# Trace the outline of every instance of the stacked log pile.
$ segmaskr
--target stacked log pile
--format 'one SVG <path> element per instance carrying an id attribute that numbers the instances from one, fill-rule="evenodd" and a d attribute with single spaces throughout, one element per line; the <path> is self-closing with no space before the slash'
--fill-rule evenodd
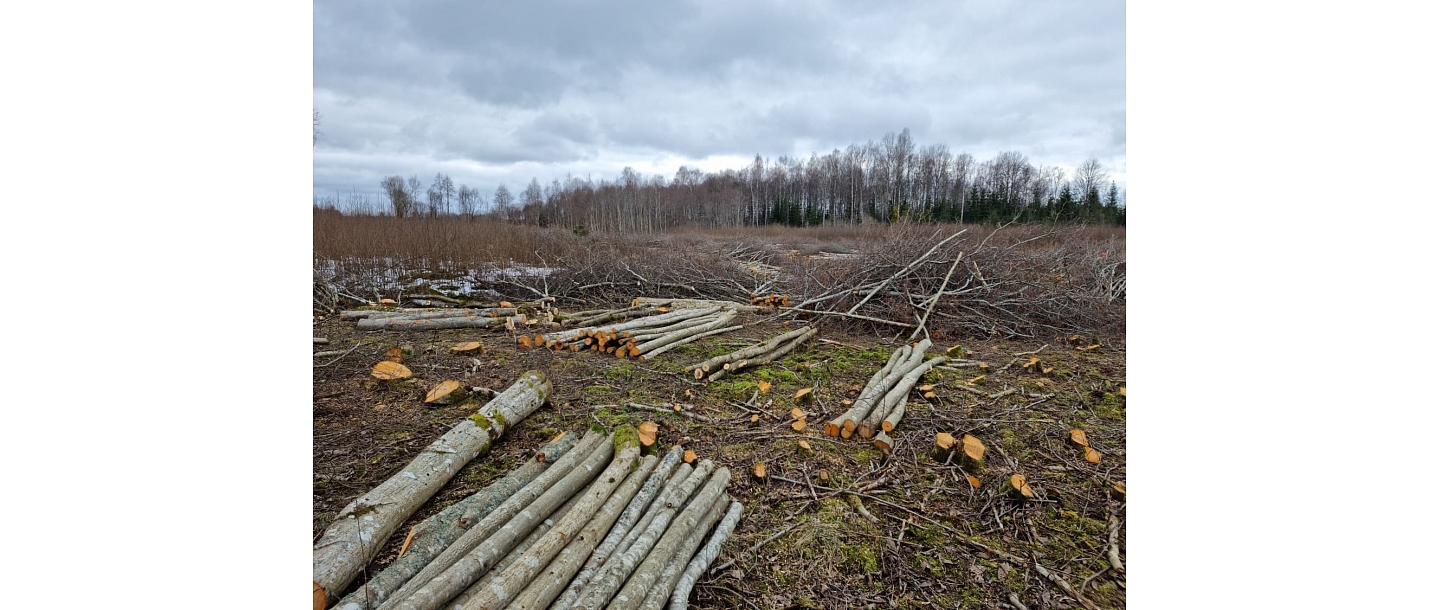
<path id="1" fill-rule="evenodd" d="M 556 608 L 639 608 L 684 607 L 694 581 L 716 556 L 744 510 L 724 492 L 730 481 L 729 471 L 706 459 L 693 466 L 682 462 L 682 448 L 676 445 L 666 455 L 641 457 L 640 435 L 634 427 L 622 426 L 609 435 L 592 431 L 577 441 L 565 434 L 542 447 L 537 456 L 494 484 L 416 525 L 399 559 L 333 606 L 342 610 L 456 610 Z M 385 538 L 371 538 L 379 549 Z M 327 607 L 317 596 L 316 608 Z"/>
<path id="2" fill-rule="evenodd" d="M 549 381 L 539 371 L 529 371 L 507 389 L 430 445 L 399 472 L 364 495 L 348 504 L 314 544 L 313 557 L 313 578 L 316 589 L 326 596 L 342 591 L 378 552 L 382 545 L 409 516 L 442 487 L 468 462 L 488 451 L 492 442 L 500 437 L 510 426 L 522 420 L 544 403 L 552 389 Z"/>
<path id="3" fill-rule="evenodd" d="M 735 374 L 743 369 L 771 362 L 792 352 L 801 344 L 815 336 L 818 331 L 815 327 L 805 326 L 780 335 L 764 343 L 759 343 L 731 353 L 717 356 L 700 363 L 686 367 L 685 372 L 693 374 L 696 379 L 706 379 L 706 381 L 715 381 L 729 374 Z"/>
<path id="4" fill-rule="evenodd" d="M 556 314 L 549 300 L 517 306 L 503 302 L 494 307 L 473 308 L 437 307 L 394 309 L 352 310 L 342 311 L 339 317 L 343 320 L 355 320 L 359 330 L 430 330 L 472 328 L 517 328 L 521 326 L 548 325 L 555 324 Z"/>
<path id="5" fill-rule="evenodd" d="M 924 339 L 913 345 L 907 345 L 895 350 L 885 365 L 872 376 L 850 409 L 824 425 L 825 434 L 832 437 L 839 436 L 847 439 L 858 432 L 862 438 L 873 439 L 877 447 L 887 452 L 894 446 L 888 434 L 897 426 L 904 414 L 906 398 L 919 380 L 930 369 L 948 361 L 948 357 L 942 355 L 927 360 L 924 353 L 931 345 L 930 340 Z"/>
<path id="6" fill-rule="evenodd" d="M 741 326 L 731 324 L 739 313 L 746 311 L 748 306 L 721 301 L 678 301 L 636 298 L 631 307 L 614 310 L 600 310 L 567 315 L 561 324 L 579 326 L 571 329 L 519 337 L 519 347 L 545 347 L 555 350 L 579 351 L 585 349 L 619 357 L 652 358 L 675 347 L 709 336 L 735 330 Z"/>

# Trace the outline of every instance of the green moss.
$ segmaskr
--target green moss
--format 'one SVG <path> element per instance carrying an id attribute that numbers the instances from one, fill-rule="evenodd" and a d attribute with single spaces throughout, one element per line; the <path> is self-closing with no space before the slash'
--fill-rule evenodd
<path id="1" fill-rule="evenodd" d="M 493 422 L 483 414 L 479 413 L 474 413 L 467 418 L 476 424 L 475 425 L 485 430 L 491 430 L 493 426 Z"/>
<path id="2" fill-rule="evenodd" d="M 630 379 L 635 372 L 633 365 L 628 362 L 602 371 L 601 374 L 606 377 L 612 379 Z"/>
<path id="3" fill-rule="evenodd" d="M 1106 392 L 1100 403 L 1093 408 L 1097 416 L 1110 421 L 1121 422 L 1125 421 L 1124 398 L 1117 393 Z"/>
<path id="4" fill-rule="evenodd" d="M 584 388 L 583 392 L 587 394 L 596 395 L 610 393 L 616 391 L 614 388 L 604 385 L 591 385 Z"/>
<path id="5" fill-rule="evenodd" d="M 623 424 L 616 427 L 614 433 L 614 451 L 617 455 L 625 448 L 631 446 L 639 447 L 638 430 L 633 426 L 629 424 Z"/>
<path id="6" fill-rule="evenodd" d="M 821 523 L 834 526 L 839 531 L 857 531 L 862 534 L 826 542 L 834 543 L 839 548 L 820 548 L 819 552 L 826 553 L 839 552 L 846 567 L 862 574 L 871 574 L 879 571 L 879 548 L 877 539 L 868 534 L 878 533 L 878 529 L 868 522 L 855 516 L 853 510 L 841 499 L 832 497 L 821 500 L 821 507 L 816 516 Z"/>
<path id="7" fill-rule="evenodd" d="M 821 610 L 822 606 L 817 603 L 808 596 L 799 596 L 795 603 L 799 606 L 808 610 Z"/>

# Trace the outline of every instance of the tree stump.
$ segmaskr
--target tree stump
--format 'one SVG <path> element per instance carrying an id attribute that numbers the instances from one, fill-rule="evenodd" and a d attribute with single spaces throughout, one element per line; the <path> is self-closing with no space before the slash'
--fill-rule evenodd
<path id="1" fill-rule="evenodd" d="M 961 449 L 959 453 L 960 461 L 960 465 L 965 469 L 977 473 L 983 470 L 984 466 L 984 457 L 986 450 L 985 445 L 977 438 L 968 434 L 964 434 L 961 440 Z"/>
<path id="2" fill-rule="evenodd" d="M 957 440 L 951 435 L 947 433 L 941 432 L 936 435 L 935 445 L 931 452 L 931 457 L 938 462 L 944 463 L 957 444 Z"/>
<path id="3" fill-rule="evenodd" d="M 472 355 L 484 355 L 484 345 L 476 341 L 459 342 L 450 349 L 453 354 Z"/>
<path id="4" fill-rule="evenodd" d="M 1024 500 L 1035 499 L 1035 494 L 1026 481 L 1024 475 L 1016 473 L 1006 479 L 1005 486 L 1006 493 L 1018 499 Z"/>
<path id="5" fill-rule="evenodd" d="M 456 380 L 447 380 L 441 382 L 428 391 L 424 403 L 428 404 L 451 405 L 465 400 L 468 396 L 468 389 Z"/>

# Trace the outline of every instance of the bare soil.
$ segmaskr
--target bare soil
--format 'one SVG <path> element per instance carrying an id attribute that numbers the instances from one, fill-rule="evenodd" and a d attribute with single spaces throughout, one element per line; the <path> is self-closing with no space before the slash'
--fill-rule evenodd
<path id="1" fill-rule="evenodd" d="M 745 315 L 746 329 L 691 343 L 644 362 L 593 353 L 519 349 L 508 331 L 362 332 L 335 317 L 316 321 L 314 335 L 331 339 L 315 351 L 356 349 L 343 358 L 317 357 L 314 371 L 313 524 L 316 537 L 343 506 L 387 478 L 477 406 L 475 402 L 435 408 L 421 404 L 426 389 L 446 379 L 501 390 L 530 368 L 545 372 L 555 386 L 549 403 L 507 432 L 489 454 L 473 461 L 401 527 L 367 570 L 377 572 L 393 560 L 409 527 L 502 476 L 555 434 L 600 425 L 657 421 L 662 445 L 682 444 L 736 473 L 729 492 L 746 506 L 746 514 L 718 561 L 736 559 L 733 568 L 701 579 L 690 601 L 702 607 L 753 608 L 1009 608 L 1012 594 L 1028 607 L 1079 607 L 1032 567 L 1035 560 L 1076 587 L 1107 568 L 1107 523 L 1112 515 L 1124 521 L 1124 502 L 1113 486 L 1125 482 L 1125 346 L 1123 337 L 1098 339 L 1099 349 L 1078 351 L 1058 336 L 1035 342 L 964 341 L 935 337 L 936 350 L 959 343 L 992 368 L 975 387 L 989 393 L 1020 387 L 1026 391 L 992 399 L 954 388 L 981 372 L 927 376 L 936 387 L 933 400 L 913 392 L 904 419 L 891 435 L 898 445 L 888 459 L 868 441 L 824 437 L 822 424 L 840 413 L 906 335 L 843 335 L 822 326 L 819 338 L 837 342 L 813 341 L 782 361 L 707 385 L 680 373 L 683 366 L 775 336 L 791 327 Z M 975 490 L 957 465 L 937 462 L 928 455 L 937 432 L 976 435 L 990 448 Z M 418 380 L 393 388 L 371 383 L 370 368 L 394 345 L 414 348 L 405 361 Z M 1082 594 L 1102 609 L 1125 607 L 1124 577 L 1111 572 L 1094 577 Z M 803 386 L 816 389 L 806 431 L 797 434 L 790 426 L 791 397 Z M 624 406 L 682 402 L 723 425 Z M 1023 474 L 1039 498 L 1025 503 L 1003 495 L 1001 481 L 1016 472 Z M 1081 428 L 1103 456 L 1099 464 L 1089 464 L 1068 440 L 1071 428 Z M 1048 375 L 1023 371 L 1016 355 L 1049 342 L 1036 356 L 1054 370 Z M 1016 566 L 958 541 L 960 536 L 1033 562 Z M 478 365 L 448 348 L 470 339 L 486 345 Z M 816 489 L 748 475 L 762 460 L 772 476 L 814 482 Z M 876 485 L 861 496 L 833 495 L 819 486 L 822 469 L 836 490 Z M 752 410 L 736 405 L 750 399 L 761 379 L 774 384 Z M 799 526 L 750 555 L 741 551 L 798 522 Z M 872 524 L 851 504 L 856 500 L 879 520 Z M 796 446 L 803 438 L 816 450 L 808 456 Z M 766 415 L 752 424 L 752 411 Z"/>

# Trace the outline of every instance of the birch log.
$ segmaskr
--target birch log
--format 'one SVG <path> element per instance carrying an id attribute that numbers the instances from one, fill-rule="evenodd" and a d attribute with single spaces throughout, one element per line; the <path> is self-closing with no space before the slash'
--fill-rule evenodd
<path id="1" fill-rule="evenodd" d="M 840 436 L 848 439 L 864 419 L 891 388 L 912 369 L 922 364 L 925 350 L 930 347 L 930 340 L 924 339 L 911 349 L 901 361 L 867 393 L 859 397 L 850 413 L 847 413 L 841 425 Z"/>
<path id="2" fill-rule="evenodd" d="M 727 312 L 719 317 L 703 324 L 687 327 L 670 332 L 636 346 L 638 355 L 643 355 L 676 342 L 688 336 L 713 330 L 729 323 L 736 315 L 732 312 Z"/>
<path id="3" fill-rule="evenodd" d="M 544 537 L 522 558 L 510 567 L 473 601 L 466 605 L 463 610 L 545 610 L 579 569 L 586 558 L 640 488 L 656 461 L 654 456 L 647 457 L 641 468 L 627 474 L 624 469 L 632 468 L 640 447 L 631 445 L 624 450 L 600 480 L 615 479 L 615 484 L 602 495 L 599 491 L 587 493 L 586 501 Z"/>
<path id="4" fill-rule="evenodd" d="M 586 588 L 572 605 L 571 609 L 597 610 L 605 605 L 620 588 L 666 530 L 673 516 L 682 506 L 685 500 L 708 478 L 712 479 L 713 461 L 707 459 L 703 461 L 680 486 L 650 509 L 654 516 L 643 530 L 637 528 L 630 533 L 636 537 L 627 549 L 612 556 L 600 573 Z M 728 470 L 721 468 L 725 473 L 728 481 Z"/>
<path id="5" fill-rule="evenodd" d="M 687 366 L 684 371 L 689 373 L 697 369 L 701 370 L 701 374 L 696 374 L 697 379 L 709 372 L 715 367 L 734 361 L 760 355 L 778 348 L 782 344 L 807 332 L 810 327 L 801 327 L 773 338 L 762 344 L 757 344 L 734 352 L 713 357 L 696 365 Z"/>
<path id="6" fill-rule="evenodd" d="M 730 503 L 728 499 L 722 497 L 716 500 L 688 536 L 683 540 L 671 558 L 664 566 L 655 583 L 651 586 L 639 608 L 643 610 L 659 610 L 664 607 L 682 573 L 709 531 L 724 514 Z"/>
<path id="7" fill-rule="evenodd" d="M 622 550 L 620 546 L 626 535 L 640 523 L 651 503 L 657 497 L 664 498 L 687 479 L 692 469 L 689 464 L 678 464 L 682 449 L 676 445 L 661 461 L 651 476 L 625 509 L 604 539 L 592 553 L 579 573 L 573 577 L 558 601 L 552 605 L 552 610 L 565 610 L 570 607 L 593 577 L 613 554 Z"/>
<path id="8" fill-rule="evenodd" d="M 871 412 L 859 426 L 858 430 L 863 438 L 870 438 L 881 429 L 881 422 L 888 416 L 890 411 L 904 401 L 919 379 L 933 367 L 947 359 L 943 355 L 918 364 L 912 368 L 901 378 L 894 385 L 875 405 Z M 919 352 L 919 358 L 923 358 L 923 352 Z"/>
<path id="9" fill-rule="evenodd" d="M 875 386 L 880 383 L 899 362 L 905 359 L 913 347 L 906 345 L 894 350 L 884 366 L 872 376 L 850 409 L 828 422 L 824 427 L 824 431 L 827 436 L 836 437 L 841 435 L 842 427 L 845 421 L 864 418 L 869 412 L 860 413 L 868 405 L 860 400 L 870 395 Z"/>
<path id="10" fill-rule="evenodd" d="M 313 546 L 313 579 L 329 596 L 340 593 L 378 552 L 385 541 L 403 522 L 472 459 L 488 452 L 492 442 L 500 437 L 512 423 L 518 423 L 545 402 L 552 389 L 550 382 L 539 371 L 527 371 L 510 387 L 490 401 L 470 418 L 458 424 L 424 450 L 398 473 L 346 506 Z"/>
<path id="11" fill-rule="evenodd" d="M 653 358 L 667 351 L 685 344 L 710 336 L 741 329 L 743 326 L 730 326 L 691 335 L 669 344 L 655 349 L 640 357 L 641 361 L 649 358 Z"/>
<path id="12" fill-rule="evenodd" d="M 576 435 L 566 433 L 540 448 L 536 455 L 509 474 L 476 493 L 464 498 L 418 524 L 406 553 L 393 561 L 382 571 L 369 579 L 364 585 L 336 604 L 340 610 L 370 610 L 376 607 L 476 523 L 533 480 L 555 461 L 563 457 L 575 444 Z"/>
<path id="13" fill-rule="evenodd" d="M 723 467 L 716 470 L 701 492 L 696 496 L 654 545 L 608 606 L 608 610 L 636 610 L 643 602 L 650 588 L 658 581 L 660 574 L 679 549 L 682 542 L 687 539 L 713 505 L 720 501 L 730 480 L 730 472 Z M 641 546 L 642 541 L 635 546 Z"/>
<path id="14" fill-rule="evenodd" d="M 422 583 L 402 598 L 398 595 L 382 606 L 381 610 L 436 610 L 452 599 L 481 577 L 533 530 L 536 524 L 588 484 L 614 456 L 614 448 L 611 442 L 602 442 L 587 459 L 508 522 L 493 535 L 431 580 Z"/>
<path id="15" fill-rule="evenodd" d="M 507 523 L 572 471 L 592 454 L 605 440 L 606 436 L 590 431 L 567 454 L 529 484 L 513 495 L 454 542 L 397 591 L 390 599 L 404 597 L 441 574 L 448 568 L 497 532 Z"/>
<path id="16" fill-rule="evenodd" d="M 787 343 L 772 351 L 750 358 L 735 361 L 725 365 L 725 368 L 714 372 L 707 378 L 707 382 L 712 382 L 721 379 L 726 375 L 740 372 L 743 368 L 756 366 L 776 360 L 792 352 L 801 344 L 807 341 L 819 332 L 816 327 L 806 327 L 805 331 Z"/>
<path id="17" fill-rule="evenodd" d="M 416 319 L 398 318 L 362 319 L 357 322 L 357 330 L 427 330 L 498 327 L 504 324 L 504 318 L 485 316 L 453 316 L 447 317 Z"/>
<path id="18" fill-rule="evenodd" d="M 413 319 L 446 318 L 472 316 L 494 316 L 515 315 L 518 311 L 514 308 L 453 308 L 444 310 L 412 309 L 395 311 L 373 310 L 365 310 L 345 311 L 340 314 L 341 320 L 355 320 L 368 319 L 372 320 L 387 319 Z"/>
<path id="19" fill-rule="evenodd" d="M 675 586 L 670 598 L 670 610 L 687 610 L 689 594 L 700 577 L 714 560 L 718 558 L 722 546 L 734 530 L 743 514 L 744 508 L 740 502 L 732 500 L 727 513 L 706 544 L 687 565 L 686 569 Z"/>

